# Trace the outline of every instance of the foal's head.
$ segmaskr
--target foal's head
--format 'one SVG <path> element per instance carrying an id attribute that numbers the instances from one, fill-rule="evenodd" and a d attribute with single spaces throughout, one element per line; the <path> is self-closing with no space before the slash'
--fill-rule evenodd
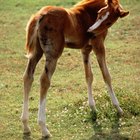
<path id="1" fill-rule="evenodd" d="M 98 35 L 106 30 L 110 27 L 116 22 L 119 17 L 122 18 L 128 15 L 130 13 L 127 11 L 125 11 L 119 3 L 118 0 L 108 0 L 107 5 L 106 7 L 101 8 L 98 12 L 97 18 L 95 23 L 88 29 L 88 32 L 91 32 L 95 34 L 96 35 Z"/>

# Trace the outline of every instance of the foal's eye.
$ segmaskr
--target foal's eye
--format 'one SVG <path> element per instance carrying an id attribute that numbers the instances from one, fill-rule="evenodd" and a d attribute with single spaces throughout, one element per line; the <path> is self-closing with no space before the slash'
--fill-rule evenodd
<path id="1" fill-rule="evenodd" d="M 109 26 L 113 23 L 109 22 L 105 25 Z"/>

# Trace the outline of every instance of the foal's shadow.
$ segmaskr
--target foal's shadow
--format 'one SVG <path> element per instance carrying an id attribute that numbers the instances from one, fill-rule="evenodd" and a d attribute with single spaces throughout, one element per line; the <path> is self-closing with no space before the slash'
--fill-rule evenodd
<path id="1" fill-rule="evenodd" d="M 24 134 L 23 136 L 23 140 L 34 140 L 34 138 L 30 137 L 32 136 L 28 134 Z M 48 140 L 52 139 L 47 137 L 43 137 L 39 139 L 37 140 Z"/>
<path id="2" fill-rule="evenodd" d="M 31 138 L 31 134 L 23 134 L 23 140 L 33 140 L 33 138 Z"/>
<path id="3" fill-rule="evenodd" d="M 116 115 L 112 123 L 111 130 L 110 132 L 104 132 L 104 129 L 103 131 L 101 123 L 98 122 L 96 118 L 97 118 L 97 114 L 93 114 L 95 115 L 92 115 L 93 119 L 92 121 L 94 132 L 95 132 L 93 136 L 88 139 L 91 140 L 129 140 L 129 137 L 123 136 L 120 134 L 120 129 L 119 131 L 120 125 L 119 118 L 121 118 L 117 115 Z M 108 127 L 108 123 L 107 126 L 105 127 Z"/>
<path id="4" fill-rule="evenodd" d="M 50 140 L 52 138 L 50 137 L 42 137 L 42 138 L 38 140 Z"/>

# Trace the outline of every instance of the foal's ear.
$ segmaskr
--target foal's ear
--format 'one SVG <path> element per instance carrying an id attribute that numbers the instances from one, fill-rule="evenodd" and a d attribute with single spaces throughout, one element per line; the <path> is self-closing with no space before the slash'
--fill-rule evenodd
<path id="1" fill-rule="evenodd" d="M 120 18 L 122 18 L 128 15 L 129 13 L 129 11 L 124 11 L 124 10 L 120 12 Z"/>
<path id="2" fill-rule="evenodd" d="M 128 15 L 129 13 L 129 11 L 126 11 L 119 7 L 117 8 L 119 9 L 117 9 L 119 13 L 119 17 L 122 18 Z"/>

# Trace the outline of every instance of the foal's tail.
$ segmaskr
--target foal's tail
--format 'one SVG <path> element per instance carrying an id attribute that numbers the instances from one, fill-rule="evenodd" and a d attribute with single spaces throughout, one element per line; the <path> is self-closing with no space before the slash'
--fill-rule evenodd
<path id="1" fill-rule="evenodd" d="M 32 16 L 29 21 L 26 28 L 26 47 L 27 53 L 26 57 L 29 58 L 33 56 L 36 52 L 36 48 L 37 50 L 36 46 L 37 48 L 39 44 L 40 45 L 38 37 L 38 24 L 40 17 L 38 16 L 39 17 L 33 16 Z"/>

